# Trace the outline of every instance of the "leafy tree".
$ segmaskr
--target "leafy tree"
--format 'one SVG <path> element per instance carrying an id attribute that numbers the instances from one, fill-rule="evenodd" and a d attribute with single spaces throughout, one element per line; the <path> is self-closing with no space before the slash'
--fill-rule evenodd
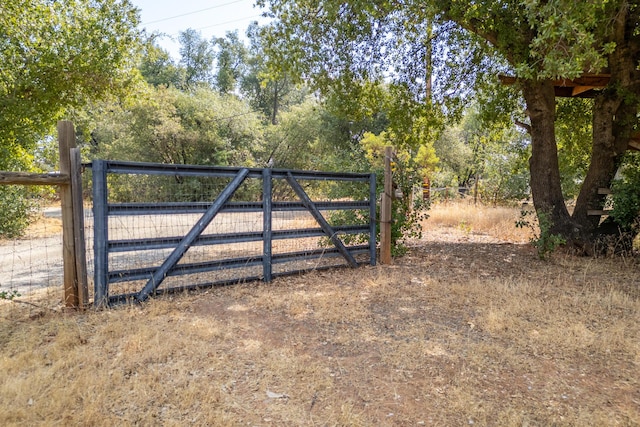
<path id="1" fill-rule="evenodd" d="M 127 0 L 63 0 L 59 1 L 39 0 L 8 0 L 0 3 L 0 169 L 23 170 L 29 171 L 34 168 L 32 155 L 38 143 L 54 128 L 56 121 L 62 118 L 70 109 L 83 107 L 91 100 L 103 99 L 115 94 L 126 94 L 137 82 L 136 67 L 140 44 L 140 39 L 137 27 L 139 21 L 137 9 Z M 27 199 L 27 190 L 2 187 L 0 191 L 0 214 L 3 226 L 0 234 L 18 235 L 26 225 L 25 219 L 30 203 Z"/>
<path id="2" fill-rule="evenodd" d="M 289 111 L 281 113 L 281 119 L 277 126 L 271 126 L 266 129 L 266 143 L 261 151 L 260 158 L 263 165 L 276 168 L 309 169 L 326 170 L 327 163 L 323 157 L 324 151 L 320 141 L 324 127 L 323 123 L 322 106 L 309 98 L 306 102 L 292 107 Z"/>
<path id="3" fill-rule="evenodd" d="M 220 165 L 254 165 L 253 153 L 262 141 L 262 126 L 256 115 L 243 102 L 232 96 L 222 96 L 207 87 L 187 92 L 161 86 L 156 88 L 150 88 L 147 94 L 131 101 L 130 105 L 119 106 L 113 104 L 95 112 L 100 114 L 92 132 L 93 142 L 97 147 L 96 156 L 111 159 L 181 164 Z"/>
<path id="4" fill-rule="evenodd" d="M 89 156 L 108 159 L 176 164 L 189 164 L 218 166 L 239 165 L 255 167 L 254 154 L 262 144 L 262 123 L 258 115 L 249 109 L 247 105 L 235 96 L 219 94 L 211 88 L 202 87 L 189 91 L 183 91 L 172 87 L 158 86 L 124 102 L 97 105 L 93 113 L 84 117 L 84 123 L 79 123 L 79 129 L 87 129 L 79 135 L 91 148 Z M 168 177 L 150 181 L 144 176 L 126 177 L 117 175 L 110 184 L 111 194 L 115 199 L 127 201 L 145 200 L 150 194 L 154 194 L 155 200 L 176 201 L 190 199 L 195 195 L 203 200 L 208 200 L 220 190 L 221 182 L 200 178 Z"/>
<path id="5" fill-rule="evenodd" d="M 454 95 L 469 95 L 471 90 L 495 79 L 497 71 L 514 73 L 518 77 L 517 86 L 526 104 L 527 123 L 522 123 L 530 132 L 532 149 L 530 165 L 532 193 L 536 210 L 548 214 L 550 233 L 563 235 L 570 242 L 588 249 L 600 218 L 587 215 L 589 210 L 602 206 L 603 199 L 596 189 L 608 186 L 619 164 L 637 120 L 640 73 L 637 60 L 640 55 L 640 32 L 636 29 L 640 6 L 624 0 L 601 2 L 534 1 L 524 0 L 509 2 L 490 0 L 476 2 L 441 0 L 397 4 L 389 2 L 298 0 L 260 0 L 259 5 L 269 4 L 275 20 L 271 43 L 274 59 L 303 78 L 311 77 L 319 88 L 337 84 L 348 88 L 350 83 L 386 78 L 406 91 L 399 91 L 401 108 L 394 111 L 419 112 L 415 104 L 424 100 L 426 81 L 421 79 L 425 69 L 425 46 L 432 46 L 434 73 L 439 76 L 434 85 L 434 101 L 444 100 Z M 569 214 L 564 201 L 555 128 L 556 106 L 554 87 L 557 78 L 572 79 L 588 73 L 597 73 L 606 69 L 612 75 L 607 88 L 596 95 L 593 105 L 593 129 L 590 165 L 581 188 L 573 214 Z M 456 111 L 456 103 L 443 109 L 446 114 Z M 467 96 L 456 99 L 469 101 Z"/>
<path id="6" fill-rule="evenodd" d="M 557 0 L 542 3 L 523 1 L 507 5 L 493 1 L 482 2 L 471 8 L 456 2 L 436 2 L 444 18 L 456 22 L 489 42 L 510 65 L 520 78 L 519 87 L 526 102 L 532 143 L 532 155 L 530 163 L 532 195 L 537 212 L 549 214 L 550 234 L 560 234 L 569 242 L 577 245 L 588 251 L 600 221 L 600 217 L 588 215 L 588 210 L 602 207 L 603 196 L 598 194 L 598 188 L 609 186 L 626 148 L 637 118 L 640 73 L 637 68 L 637 58 L 640 53 L 640 35 L 636 28 L 640 10 L 637 5 L 624 1 L 598 2 L 565 2 Z M 555 128 L 556 106 L 554 87 L 556 78 L 575 78 L 584 74 L 602 71 L 606 66 L 611 74 L 609 85 L 605 90 L 596 95 L 593 105 L 593 127 L 590 165 L 578 196 L 573 214 L 569 215 L 564 200 Z"/>
<path id="7" fill-rule="evenodd" d="M 138 30 L 138 12 L 129 1 L 105 0 L 100 2 L 89 0 L 37 1 L 9 0 L 0 4 L 0 97 L 0 127 L 3 144 L 17 144 L 26 148 L 33 148 L 37 140 L 52 128 L 68 107 L 80 107 L 90 99 L 99 99 L 115 92 L 126 92 L 135 77 L 134 69 L 140 44 Z"/>
<path id="8" fill-rule="evenodd" d="M 202 38 L 201 34 L 197 31 L 191 28 L 179 33 L 179 39 L 180 47 L 179 51 L 181 56 L 180 63 L 185 68 L 185 78 L 184 82 L 186 87 L 194 87 L 199 84 L 211 85 L 212 79 L 212 73 L 215 54 L 212 47 L 208 41 Z"/>
<path id="9" fill-rule="evenodd" d="M 474 175 L 474 171 L 468 166 L 473 165 L 473 150 L 466 140 L 462 125 L 456 125 L 447 127 L 436 141 L 434 145 L 437 155 L 440 160 L 436 173 L 432 177 L 432 185 L 439 187 L 459 187 L 468 186 L 471 179 Z"/>
<path id="10" fill-rule="evenodd" d="M 145 80 L 150 84 L 154 86 L 164 85 L 165 86 L 172 86 L 178 88 L 184 88 L 186 77 L 186 70 L 182 67 L 175 63 L 167 51 L 158 46 L 152 37 L 146 42 L 144 53 L 139 68 L 140 72 Z"/>
<path id="11" fill-rule="evenodd" d="M 270 61 L 268 53 L 265 49 L 265 41 L 269 33 L 269 27 L 260 27 L 255 23 L 249 26 L 247 33 L 250 43 L 247 56 L 245 73 L 242 77 L 240 83 L 240 90 L 243 96 L 247 98 L 254 109 L 263 113 L 270 123 L 275 126 L 278 122 L 280 111 L 287 110 L 290 106 L 303 103 L 309 91 L 303 86 L 297 85 L 287 73 L 269 66 Z"/>
<path id="12" fill-rule="evenodd" d="M 233 93 L 240 79 L 244 74 L 247 57 L 247 50 L 244 44 L 240 39 L 237 31 L 227 33 L 225 38 L 214 38 L 211 43 L 215 51 L 216 64 L 215 85 L 221 94 Z"/>

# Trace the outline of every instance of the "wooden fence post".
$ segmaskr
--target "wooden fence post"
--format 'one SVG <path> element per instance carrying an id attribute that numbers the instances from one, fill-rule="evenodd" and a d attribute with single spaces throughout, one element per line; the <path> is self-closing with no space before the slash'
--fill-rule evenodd
<path id="1" fill-rule="evenodd" d="M 63 248 L 64 298 L 65 306 L 77 308 L 83 306 L 87 301 L 86 278 L 86 265 L 84 261 L 84 236 L 82 220 L 82 195 L 79 165 L 72 166 L 71 148 L 75 148 L 75 131 L 72 121 L 60 121 L 57 126 L 59 146 L 60 164 L 60 173 L 71 178 L 68 182 L 59 186 L 60 192 L 63 232 Z M 75 211 L 73 192 L 75 186 L 76 196 L 80 198 L 79 205 L 77 200 Z M 79 152 L 74 158 L 79 162 Z M 81 247 L 77 248 L 75 244 L 79 244 L 82 239 Z M 74 172 L 76 184 L 74 186 Z M 84 275 L 84 279 L 80 276 Z"/>
<path id="2" fill-rule="evenodd" d="M 71 171 L 70 180 L 72 195 L 73 215 L 74 219 L 73 224 L 74 245 L 75 253 L 76 279 L 79 302 L 81 308 L 88 306 L 88 286 L 86 260 L 86 249 L 84 229 L 84 216 L 81 157 L 79 148 L 72 148 L 70 151 L 70 161 Z"/>
<path id="3" fill-rule="evenodd" d="M 391 159 L 393 155 L 393 148 L 389 146 L 385 147 L 384 168 L 384 190 L 382 194 L 381 205 L 381 217 L 380 240 L 381 244 L 380 253 L 380 260 L 382 264 L 392 264 L 391 249 L 391 235 L 392 203 L 393 189 L 391 163 Z"/>

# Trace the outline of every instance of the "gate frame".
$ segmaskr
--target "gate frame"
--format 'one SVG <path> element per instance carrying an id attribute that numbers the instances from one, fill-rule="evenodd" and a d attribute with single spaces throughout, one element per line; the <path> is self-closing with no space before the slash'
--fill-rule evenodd
<path id="1" fill-rule="evenodd" d="M 170 274 L 189 247 L 196 241 L 220 210 L 263 212 L 263 230 L 245 237 L 250 240 L 264 240 L 261 261 L 263 272 L 262 277 L 251 277 L 236 279 L 225 284 L 236 283 L 241 280 L 261 280 L 269 282 L 273 279 L 272 262 L 285 262 L 288 255 L 292 259 L 308 257 L 313 251 L 308 254 L 291 253 L 275 258 L 272 253 L 272 243 L 274 235 L 272 228 L 272 214 L 274 207 L 272 188 L 274 178 L 285 180 L 289 183 L 301 202 L 276 202 L 276 205 L 300 205 L 289 209 L 309 211 L 320 226 L 321 234 L 329 238 L 351 267 L 358 267 L 356 261 L 337 235 L 340 231 L 369 233 L 369 245 L 351 246 L 352 251 L 369 253 L 369 265 L 376 265 L 376 174 L 305 171 L 187 165 L 169 165 L 165 164 L 94 160 L 89 167 L 93 169 L 94 260 L 94 306 L 99 307 L 107 306 L 114 300 L 125 300 L 143 301 L 156 292 L 163 279 Z M 174 250 L 160 267 L 138 270 L 127 270 L 126 274 L 145 275 L 147 282 L 142 290 L 134 294 L 109 297 L 110 272 L 108 267 L 110 243 L 108 239 L 108 219 L 110 212 L 118 213 L 134 207 L 137 211 L 152 212 L 150 203 L 109 205 L 107 193 L 107 173 L 225 177 L 233 179 L 213 202 L 177 204 L 152 204 L 155 212 L 201 212 L 206 207 L 204 215 L 188 234 L 171 246 Z M 295 179 L 365 182 L 369 184 L 369 200 L 349 202 L 313 202 Z M 338 227 L 332 228 L 320 213 L 320 209 L 369 209 L 369 224 Z M 263 179 L 263 194 L 261 202 L 246 202 L 239 206 L 226 203 L 246 178 Z M 166 292 L 213 286 L 219 283 L 177 287 L 162 290 Z M 224 268 L 225 261 L 232 267 L 235 260 L 222 260 L 219 265 L 206 267 L 210 271 Z M 135 240 L 116 243 L 136 245 Z M 277 274 L 278 276 L 294 273 L 298 271 Z M 285 207 L 279 206 L 279 210 L 289 210 Z M 334 249 L 324 252 L 336 253 Z M 255 238 L 258 233 L 260 238 Z"/>

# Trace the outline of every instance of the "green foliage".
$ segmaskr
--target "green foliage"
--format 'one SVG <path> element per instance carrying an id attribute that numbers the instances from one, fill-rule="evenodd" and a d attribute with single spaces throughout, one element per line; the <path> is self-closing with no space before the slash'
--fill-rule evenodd
<path id="1" fill-rule="evenodd" d="M 215 56 L 217 64 L 217 68 L 215 78 L 215 85 L 220 93 L 225 94 L 232 93 L 243 75 L 248 53 L 244 44 L 239 38 L 238 31 L 233 32 L 227 32 L 226 37 L 222 38 L 214 38 L 212 41 L 212 46 L 215 51 Z"/>
<path id="2" fill-rule="evenodd" d="M 26 148 L 33 148 L 37 140 L 45 135 L 55 124 L 67 108 L 85 105 L 88 99 L 99 99 L 114 93 L 125 93 L 135 80 L 134 70 L 139 45 L 138 14 L 129 1 L 108 0 L 99 2 L 91 0 L 66 0 L 53 2 L 46 0 L 13 0 L 0 3 L 0 100 L 0 145 L 16 144 Z"/>
<path id="3" fill-rule="evenodd" d="M 422 222 L 428 218 L 428 210 L 430 206 L 428 201 L 424 201 L 421 196 L 413 198 L 405 196 L 395 200 L 392 205 L 391 242 L 392 247 L 391 250 L 392 256 L 396 257 L 404 255 L 408 249 L 405 243 L 405 239 L 420 239 L 422 236 Z M 410 191 L 423 182 L 416 176 L 411 176 L 400 179 L 399 188 L 403 187 Z"/>
<path id="4" fill-rule="evenodd" d="M 95 122 L 90 134 L 95 156 L 110 159 L 187 164 L 216 165 L 254 165 L 253 154 L 262 142 L 262 126 L 258 117 L 243 102 L 232 96 L 221 96 L 211 89 L 203 88 L 185 92 L 174 88 L 159 87 L 151 88 L 124 108 L 116 104 L 107 105 L 96 111 L 96 115 L 86 120 Z"/>
<path id="5" fill-rule="evenodd" d="M 611 216 L 622 232 L 632 232 L 637 233 L 640 228 L 640 157 L 639 153 L 629 153 L 626 156 L 621 167 L 621 179 L 614 180 L 612 187 L 612 193 L 613 208 Z"/>
<path id="6" fill-rule="evenodd" d="M 34 208 L 34 196 L 38 191 L 38 187 L 10 186 L 0 185 L 0 237 L 9 238 L 15 238 L 21 236 L 24 232 L 28 225 L 31 214 Z M 0 170 L 25 171 L 33 171 L 33 156 L 28 153 L 25 149 L 17 145 L 5 146 L 0 146 Z"/>
<path id="7" fill-rule="evenodd" d="M 491 122 L 474 107 L 466 112 L 458 125 L 447 127 L 435 144 L 436 153 L 440 159 L 439 168 L 432 181 L 436 187 L 451 187 L 476 188 L 481 198 L 494 204 L 523 199 L 528 195 L 529 178 L 527 160 L 530 154 L 526 135 L 512 125 L 499 120 Z"/>
<path id="8" fill-rule="evenodd" d="M 592 114 L 593 100 L 578 98 L 558 98 L 557 103 L 556 116 L 556 138 L 558 149 L 558 157 L 563 193 L 566 199 L 573 199 L 577 196 L 588 169 L 591 155 L 592 131 Z"/>
<path id="9" fill-rule="evenodd" d="M 135 68 L 139 51 L 138 13 L 129 1 L 64 0 L 60 1 L 38 0 L 9 0 L 0 2 L 0 170 L 35 171 L 33 156 L 36 151 L 47 147 L 47 136 L 67 111 L 84 107 L 90 101 L 104 99 L 114 95 L 124 95 L 139 82 Z M 33 191 L 24 188 L 0 187 L 0 235 L 10 237 L 19 236 L 27 225 L 32 202 Z M 49 160 L 51 156 L 41 151 L 41 158 Z"/>
<path id="10" fill-rule="evenodd" d="M 0 291 L 0 300 L 7 300 L 11 301 L 15 298 L 19 297 L 22 295 L 16 290 L 10 290 L 8 291 Z"/>
<path id="11" fill-rule="evenodd" d="M 308 88 L 295 82 L 287 73 L 270 67 L 269 55 L 264 45 L 269 33 L 269 27 L 260 27 L 255 23 L 249 26 L 247 33 L 250 42 L 246 58 L 245 72 L 240 79 L 239 90 L 254 109 L 263 113 L 268 122 L 274 125 L 278 124 L 280 111 L 286 111 L 291 107 L 304 102 L 308 94 Z"/>
<path id="12" fill-rule="evenodd" d="M 186 87 L 192 88 L 198 85 L 203 85 L 210 86 L 212 79 L 212 71 L 215 54 L 212 47 L 207 40 L 202 38 L 201 33 L 191 28 L 179 33 L 180 53 L 181 57 L 180 62 L 185 70 L 185 78 L 184 82 Z"/>
<path id="13" fill-rule="evenodd" d="M 33 208 L 33 203 L 29 197 L 28 189 L 24 187 L 12 186 L 0 186 L 0 218 L 3 218 L 0 222 L 0 237 L 9 238 L 15 238 L 21 236 L 29 224 L 30 212 Z"/>
<path id="14" fill-rule="evenodd" d="M 403 239 L 414 238 L 420 238 L 422 234 L 422 221 L 428 217 L 427 212 L 430 204 L 420 196 L 414 197 L 414 190 L 422 187 L 423 178 L 431 172 L 437 160 L 432 150 L 425 150 L 421 153 L 412 153 L 406 149 L 398 149 L 394 155 L 393 164 L 393 178 L 394 188 L 400 197 L 395 197 L 392 203 L 391 242 L 393 256 L 400 256 L 406 253 L 407 248 Z M 380 135 L 365 133 L 361 142 L 370 165 L 377 175 L 377 188 L 380 195 L 384 190 L 384 148 L 390 145 L 393 140 L 383 131 Z"/>
<path id="15" fill-rule="evenodd" d="M 332 156 L 330 151 L 324 152 L 321 141 L 322 136 L 323 122 L 322 106 L 312 99 L 307 99 L 304 103 L 291 107 L 289 111 L 282 112 L 277 126 L 268 126 L 265 131 L 266 144 L 259 149 L 259 164 L 276 168 L 307 169 L 327 170 L 329 168 L 326 160 Z"/>
<path id="16" fill-rule="evenodd" d="M 517 228 L 528 228 L 532 230 L 533 236 L 530 240 L 531 244 L 536 248 L 539 259 L 545 260 L 560 246 L 565 244 L 566 240 L 560 235 L 551 233 L 550 231 L 553 224 L 550 215 L 545 212 L 537 212 L 537 228 L 534 222 L 529 219 L 530 215 L 534 214 L 534 211 L 528 210 L 522 210 L 520 214 L 520 219 L 516 223 Z"/>
<path id="17" fill-rule="evenodd" d="M 154 86 L 164 85 L 165 86 L 172 86 L 178 88 L 185 88 L 186 70 L 182 67 L 174 62 L 168 52 L 158 46 L 155 42 L 154 37 L 150 37 L 145 44 L 145 48 L 139 68 L 142 77 L 150 84 Z"/>

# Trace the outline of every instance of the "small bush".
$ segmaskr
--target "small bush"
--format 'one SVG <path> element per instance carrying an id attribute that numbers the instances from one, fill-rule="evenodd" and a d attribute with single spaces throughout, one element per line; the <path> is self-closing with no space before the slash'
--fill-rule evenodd
<path id="1" fill-rule="evenodd" d="M 536 248 L 538 256 L 541 260 L 545 260 L 560 246 L 567 242 L 561 235 L 550 233 L 552 225 L 549 213 L 543 212 L 538 212 L 537 217 L 538 227 L 528 218 L 536 212 L 529 210 L 521 210 L 520 218 L 516 223 L 517 228 L 529 228 L 534 233 L 530 240 L 531 244 Z"/>
<path id="2" fill-rule="evenodd" d="M 21 237 L 29 224 L 29 220 L 35 204 L 29 198 L 29 193 L 27 187 L 11 186 L 0 186 L 0 237 L 7 238 L 12 238 Z"/>
<path id="3" fill-rule="evenodd" d="M 625 157 L 621 168 L 622 178 L 613 182 L 612 187 L 613 194 L 612 198 L 613 202 L 613 209 L 610 216 L 619 228 L 621 232 L 631 232 L 636 235 L 639 231 L 640 195 L 640 157 L 639 153 L 630 153 Z"/>

